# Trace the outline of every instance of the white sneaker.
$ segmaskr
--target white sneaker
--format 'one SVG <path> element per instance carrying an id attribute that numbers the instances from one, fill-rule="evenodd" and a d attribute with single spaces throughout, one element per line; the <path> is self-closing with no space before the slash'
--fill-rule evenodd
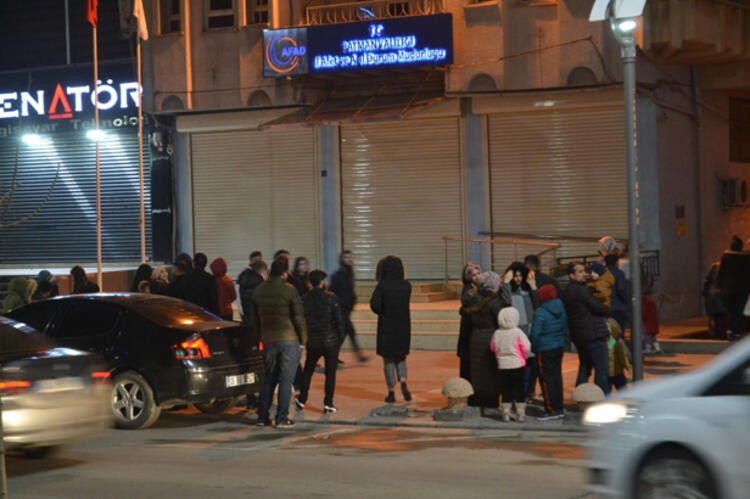
<path id="1" fill-rule="evenodd" d="M 659 343 L 655 341 L 653 344 L 653 351 L 658 354 L 663 353 Z"/>
<path id="2" fill-rule="evenodd" d="M 643 354 L 646 355 L 650 355 L 656 352 L 651 344 L 646 344 L 643 349 Z"/>
<path id="3" fill-rule="evenodd" d="M 334 406 L 325 405 L 324 408 L 324 413 L 327 414 L 333 414 L 337 412 L 337 408 Z"/>

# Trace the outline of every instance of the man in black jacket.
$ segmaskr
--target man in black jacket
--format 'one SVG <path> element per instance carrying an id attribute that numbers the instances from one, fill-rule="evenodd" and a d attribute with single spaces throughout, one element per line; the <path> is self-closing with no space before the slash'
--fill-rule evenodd
<path id="1" fill-rule="evenodd" d="M 249 266 L 239 275 L 237 280 L 239 288 L 239 295 L 243 318 L 246 322 L 249 316 L 250 310 L 250 302 L 252 294 L 257 287 L 267 279 L 268 269 L 267 264 L 261 259 L 253 259 L 253 254 L 251 254 Z"/>
<path id="2" fill-rule="evenodd" d="M 586 271 L 584 265 L 578 262 L 568 264 L 568 276 L 570 283 L 564 290 L 561 297 L 566 311 L 571 340 L 575 345 L 579 358 L 579 368 L 576 386 L 587 382 L 593 367 L 594 373 L 594 382 L 603 390 L 605 394 L 609 392 L 608 376 L 609 372 L 609 356 L 607 342 L 608 330 L 606 324 L 606 320 L 609 315 L 609 309 L 594 297 L 590 289 L 586 284 Z"/>
<path id="3" fill-rule="evenodd" d="M 357 300 L 354 288 L 353 259 L 353 253 L 349 250 L 344 250 L 340 256 L 340 266 L 332 276 L 329 290 L 337 296 L 341 305 L 342 312 L 344 319 L 345 330 L 351 341 L 356 354 L 358 355 L 360 362 L 366 362 L 368 359 L 361 351 L 356 339 L 356 333 L 351 318 L 351 314 Z M 339 359 L 339 363 L 344 363 Z"/>
<path id="4" fill-rule="evenodd" d="M 303 410 L 308 397 L 310 384 L 318 360 L 323 356 L 325 364 L 325 380 L 324 413 L 329 414 L 335 413 L 337 409 L 333 403 L 338 355 L 341 344 L 346 335 L 339 301 L 333 293 L 325 291 L 325 282 L 326 274 L 321 270 L 314 270 L 309 275 L 310 283 L 314 287 L 303 296 L 303 307 L 308 330 L 307 354 L 301 384 L 299 397 L 295 401 L 296 409 Z"/>
<path id="5" fill-rule="evenodd" d="M 218 315 L 219 312 L 216 282 L 214 276 L 205 271 L 207 263 L 207 256 L 202 253 L 195 253 L 193 260 L 194 270 L 186 276 L 186 300 L 196 304 L 213 313 Z"/>

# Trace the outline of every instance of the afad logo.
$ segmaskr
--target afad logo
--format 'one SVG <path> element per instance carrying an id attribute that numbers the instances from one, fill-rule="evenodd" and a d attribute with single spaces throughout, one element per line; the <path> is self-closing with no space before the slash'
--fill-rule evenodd
<path id="1" fill-rule="evenodd" d="M 268 66 L 277 73 L 284 74 L 292 72 L 300 63 L 300 58 L 306 55 L 306 47 L 303 45 L 299 45 L 295 39 L 287 35 L 278 35 L 273 37 L 267 46 L 265 55 Z"/>

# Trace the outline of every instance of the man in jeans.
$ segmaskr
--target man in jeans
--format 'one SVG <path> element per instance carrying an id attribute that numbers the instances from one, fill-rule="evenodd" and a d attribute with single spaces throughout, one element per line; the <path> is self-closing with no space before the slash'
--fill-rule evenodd
<path id="1" fill-rule="evenodd" d="M 279 428 L 290 428 L 294 426 L 294 421 L 288 418 L 292 391 L 292 383 L 301 358 L 301 352 L 307 342 L 307 331 L 302 304 L 296 289 L 286 282 L 288 270 L 288 261 L 279 258 L 271 266 L 269 280 L 258 286 L 251 298 L 250 323 L 260 334 L 264 347 L 264 356 L 266 376 L 261 388 L 257 422 L 258 426 L 270 425 L 269 410 L 276 385 L 279 385 L 278 404 L 274 425 Z"/>
<path id="2" fill-rule="evenodd" d="M 576 386 L 587 382 L 593 368 L 594 371 L 594 382 L 602 389 L 605 394 L 609 392 L 608 376 L 609 372 L 609 356 L 607 343 L 608 331 L 606 324 L 606 320 L 609 315 L 609 309 L 594 297 L 590 289 L 586 284 L 586 271 L 584 265 L 578 262 L 568 264 L 568 277 L 570 282 L 563 292 L 561 297 L 565 308 L 571 340 L 575 345 L 579 358 L 579 368 Z"/>

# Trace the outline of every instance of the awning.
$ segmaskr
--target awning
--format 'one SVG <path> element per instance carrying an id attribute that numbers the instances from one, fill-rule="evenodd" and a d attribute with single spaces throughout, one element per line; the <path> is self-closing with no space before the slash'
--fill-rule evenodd
<path id="1" fill-rule="evenodd" d="M 259 129 L 265 129 L 288 126 L 318 126 L 337 125 L 345 123 L 358 123 L 400 120 L 426 108 L 449 100 L 441 93 L 425 94 L 385 95 L 377 96 L 328 99 L 310 107 L 294 111 L 278 118 L 266 122 L 260 125 Z"/>

